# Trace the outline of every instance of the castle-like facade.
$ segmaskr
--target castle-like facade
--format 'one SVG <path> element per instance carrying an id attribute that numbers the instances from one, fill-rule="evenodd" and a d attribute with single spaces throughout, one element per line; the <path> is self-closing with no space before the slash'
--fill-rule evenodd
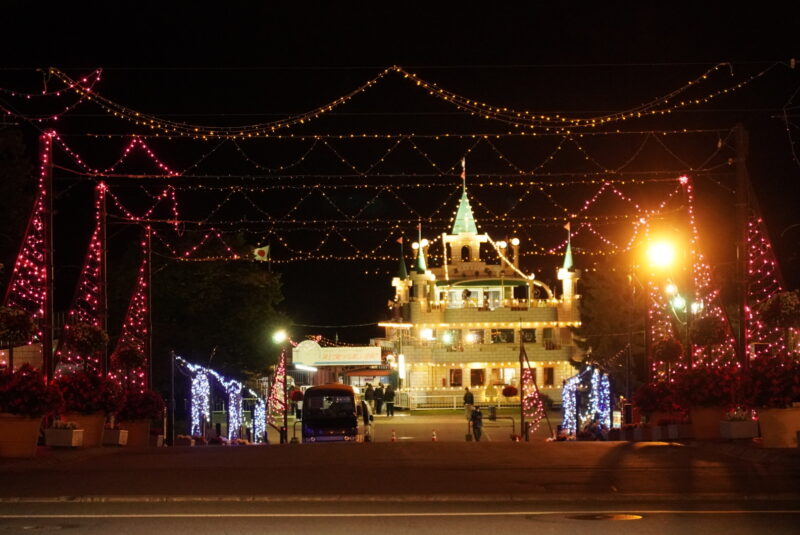
<path id="1" fill-rule="evenodd" d="M 580 326 L 576 286 L 580 273 L 572 269 L 571 247 L 568 243 L 564 264 L 558 271 L 560 294 L 519 269 L 520 241 L 513 238 L 510 243 L 496 241 L 478 231 L 465 186 L 450 234 L 440 235 L 445 253 L 441 267 L 430 267 L 427 260 L 428 242 L 422 239 L 415 243 L 416 263 L 409 271 L 401 257 L 397 276 L 392 279 L 395 295 L 391 304 L 392 320 L 380 323 L 386 332 L 385 339 L 375 341 L 389 351 L 399 374 L 402 392 L 406 392 L 410 406 L 436 406 L 436 400 L 459 400 L 466 386 L 473 392 L 477 401 L 500 399 L 503 385 L 520 385 L 519 345 L 522 341 L 540 391 L 559 401 L 562 381 L 575 373 L 568 359 L 579 359 L 583 356 L 574 343 L 570 327 Z M 480 259 L 481 244 L 488 251 L 495 251 L 499 264 L 490 264 Z"/>

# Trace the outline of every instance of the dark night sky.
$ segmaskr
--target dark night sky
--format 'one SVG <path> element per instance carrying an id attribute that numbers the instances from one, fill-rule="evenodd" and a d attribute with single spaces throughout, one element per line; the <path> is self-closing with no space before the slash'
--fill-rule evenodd
<path id="1" fill-rule="evenodd" d="M 192 2 L 169 2 L 151 9 L 146 2 L 82 3 L 82 7 L 37 5 L 35 14 L 28 2 L 6 2 L 3 8 L 1 87 L 41 82 L 28 68 L 54 66 L 76 75 L 97 67 L 106 68 L 98 92 L 132 108 L 184 121 L 211 124 L 243 124 L 307 110 L 338 97 L 390 65 L 399 64 L 459 94 L 509 107 L 562 112 L 608 111 L 628 108 L 671 90 L 717 62 L 730 61 L 737 72 L 753 72 L 770 63 L 800 56 L 795 24 L 800 10 L 764 2 L 746 9 L 724 1 L 689 4 L 607 2 L 587 8 L 577 3 L 562 7 L 510 3 L 476 10 L 465 3 L 407 3 L 380 6 L 347 2 L 293 3 L 293 8 L 261 2 L 261 8 L 238 8 L 234 2 L 216 3 L 213 8 Z M 800 167 L 793 159 L 785 126 L 775 117 L 800 85 L 800 70 L 778 69 L 731 99 L 672 117 L 670 126 L 726 128 L 742 120 L 751 132 L 750 173 L 790 285 L 798 285 L 800 231 L 798 211 Z M 352 324 L 375 321 L 391 291 L 388 274 L 395 265 L 338 264 L 321 266 L 307 263 L 283 266 L 288 313 L 300 324 Z M 348 125 L 396 132 L 411 127 L 445 131 L 460 119 L 441 115 L 385 115 L 342 117 L 329 127 L 345 131 Z M 440 108 L 392 80 L 365 104 L 367 109 L 395 113 Z M 125 130 L 126 124 L 92 116 L 68 120 L 67 132 Z M 159 153 L 180 163 L 199 150 L 165 148 Z M 361 341 L 375 331 L 338 330 L 341 338 Z M 706 190 L 711 203 L 729 204 L 713 187 Z M 473 130 L 486 131 L 485 123 L 472 124 Z M 362 284 L 361 291 L 352 290 L 352 281 Z M 384 274 L 363 276 L 365 269 Z"/>

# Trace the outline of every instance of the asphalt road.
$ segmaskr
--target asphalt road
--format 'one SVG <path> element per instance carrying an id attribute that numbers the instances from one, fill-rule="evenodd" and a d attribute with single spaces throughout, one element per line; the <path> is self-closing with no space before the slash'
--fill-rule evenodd
<path id="1" fill-rule="evenodd" d="M 267 503 L 253 502 L 103 503 L 99 504 L 49 503 L 0 504 L 0 533 L 21 533 L 63 531 L 88 535 L 173 533 L 198 535 L 226 533 L 247 534 L 346 534 L 369 532 L 384 534 L 459 534 L 476 532 L 481 534 L 590 532 L 600 534 L 724 533 L 728 535 L 760 533 L 796 534 L 800 516 L 797 504 L 774 502 L 735 504 L 656 503 L 632 505 L 618 504 L 594 505 L 491 502 L 381 502 L 373 503 L 337 501 L 333 502 L 289 502 Z"/>

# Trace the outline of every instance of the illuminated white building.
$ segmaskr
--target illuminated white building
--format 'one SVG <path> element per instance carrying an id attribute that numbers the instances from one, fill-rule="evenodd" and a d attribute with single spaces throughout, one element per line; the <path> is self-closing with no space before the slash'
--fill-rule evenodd
<path id="1" fill-rule="evenodd" d="M 398 275 L 391 281 L 395 289 L 391 321 L 379 323 L 386 331 L 386 337 L 378 343 L 394 353 L 403 391 L 422 404 L 426 398 L 461 395 L 466 386 L 474 392 L 477 402 L 496 397 L 500 399 L 503 385 L 519 386 L 519 352 L 522 339 L 540 391 L 559 401 L 562 381 L 575 373 L 568 359 L 580 359 L 583 355 L 573 342 L 570 327 L 580 325 L 576 287 L 580 272 L 573 271 L 571 250 L 568 244 L 563 268 L 559 269 L 560 296 L 543 283 L 519 270 L 520 242 L 513 238 L 510 243 L 496 242 L 486 234 L 479 234 L 465 186 L 450 234 L 440 235 L 446 253 L 442 267 L 429 267 L 427 261 L 428 240 L 421 240 L 414 245 L 417 253 L 415 265 L 409 274 L 402 259 Z M 498 264 L 490 264 L 480 259 L 481 244 L 498 259 Z"/>

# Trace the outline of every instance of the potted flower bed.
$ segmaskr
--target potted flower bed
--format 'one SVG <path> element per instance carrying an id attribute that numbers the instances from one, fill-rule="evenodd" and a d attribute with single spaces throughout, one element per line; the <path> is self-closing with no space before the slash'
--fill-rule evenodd
<path id="1" fill-rule="evenodd" d="M 80 428 L 84 429 L 84 447 L 96 447 L 102 445 L 102 436 L 106 417 L 115 413 L 119 408 L 121 400 L 121 390 L 117 384 L 110 379 L 82 371 L 75 372 L 58 378 L 53 382 L 61 391 L 64 398 L 65 408 L 63 419 L 76 422 Z"/>
<path id="2" fill-rule="evenodd" d="M 164 418 L 165 406 L 163 399 L 157 392 L 151 391 L 140 392 L 128 391 L 125 396 L 122 406 L 117 415 L 121 427 L 128 430 L 128 446 L 133 447 L 149 447 L 151 442 L 150 435 L 151 420 Z"/>
<path id="3" fill-rule="evenodd" d="M 15 370 L 8 369 L 0 373 L 0 457 L 35 457 L 40 427 L 43 417 L 58 413 L 63 406 L 63 399 L 59 389 L 46 384 L 41 373 L 26 364 Z"/>
<path id="4" fill-rule="evenodd" d="M 722 438 L 731 440 L 736 439 L 749 439 L 759 436 L 758 420 L 753 419 L 751 412 L 738 407 L 737 409 L 727 412 L 720 422 L 720 434 Z"/>
<path id="5" fill-rule="evenodd" d="M 48 447 L 69 447 L 73 448 L 83 446 L 84 430 L 79 428 L 76 422 L 68 421 L 58 420 L 54 422 L 52 427 L 45 430 L 45 442 Z"/>
<path id="6" fill-rule="evenodd" d="M 729 408 L 738 379 L 737 371 L 733 368 L 703 366 L 685 370 L 675 375 L 673 392 L 677 403 L 688 409 L 694 439 L 707 440 L 720 438 L 720 428 L 719 423 Z"/>
<path id="7" fill-rule="evenodd" d="M 797 434 L 800 429 L 800 361 L 789 356 L 775 357 L 764 356 L 752 362 L 747 374 L 747 395 L 750 405 L 756 408 L 762 440 L 763 448 L 790 448 L 798 446 Z"/>

